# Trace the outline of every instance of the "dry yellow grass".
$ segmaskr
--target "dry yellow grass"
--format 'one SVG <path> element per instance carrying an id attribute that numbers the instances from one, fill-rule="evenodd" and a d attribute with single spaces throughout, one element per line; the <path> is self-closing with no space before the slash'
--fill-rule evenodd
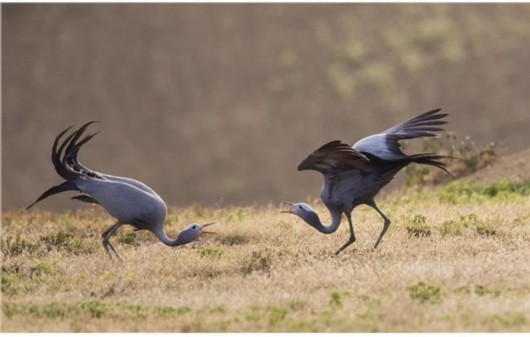
<path id="1" fill-rule="evenodd" d="M 169 248 L 160 243 L 149 233 L 130 234 L 130 227 L 121 229 L 113 241 L 124 259 L 122 264 L 109 261 L 100 243 L 100 235 L 113 221 L 97 207 L 69 214 L 53 214 L 40 211 L 4 212 L 2 243 L 2 331 L 301 331 L 528 331 L 530 327 L 530 249 L 530 202 L 528 194 L 502 193 L 483 199 L 474 197 L 457 203 L 444 200 L 437 191 L 409 192 L 389 196 L 379 204 L 394 222 L 378 250 L 371 250 L 383 222 L 375 212 L 365 206 L 354 210 L 354 223 L 358 241 L 336 258 L 331 254 L 348 238 L 347 226 L 343 225 L 334 235 L 322 235 L 293 216 L 278 213 L 277 206 L 217 209 L 198 206 L 171 210 L 169 232 L 174 235 L 183 225 L 192 221 L 217 220 L 217 235 L 203 236 L 199 242 L 180 248 Z M 328 214 L 322 206 L 314 201 L 320 214 Z"/>

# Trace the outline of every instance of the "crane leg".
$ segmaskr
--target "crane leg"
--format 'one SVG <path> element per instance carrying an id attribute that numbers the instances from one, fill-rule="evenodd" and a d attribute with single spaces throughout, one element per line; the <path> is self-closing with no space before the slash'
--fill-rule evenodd
<path id="1" fill-rule="evenodd" d="M 335 252 L 335 255 L 337 255 L 350 245 L 354 243 L 356 240 L 352 223 L 351 218 L 351 214 L 345 213 L 349 224 L 350 232 L 350 237 L 348 241 Z"/>
<path id="2" fill-rule="evenodd" d="M 106 230 L 102 235 L 102 243 L 105 249 L 111 260 L 112 260 L 112 256 L 111 251 L 115 254 L 118 259 L 118 260 L 122 261 L 122 260 L 120 256 L 115 249 L 109 239 L 115 233 L 117 229 L 123 225 L 123 223 L 119 222 L 119 221 L 113 225 Z"/>
<path id="3" fill-rule="evenodd" d="M 390 219 L 387 218 L 385 214 L 382 213 L 382 212 L 377 206 L 374 200 L 370 201 L 372 202 L 366 203 L 373 208 L 383 217 L 384 221 L 384 225 L 383 229 L 378 238 L 374 246 L 374 249 L 377 248 L 383 237 L 387 231 L 391 223 Z"/>

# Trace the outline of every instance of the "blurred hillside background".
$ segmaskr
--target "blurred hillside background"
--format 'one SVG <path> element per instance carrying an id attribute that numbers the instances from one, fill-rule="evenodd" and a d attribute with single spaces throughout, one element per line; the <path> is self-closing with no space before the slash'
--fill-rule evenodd
<path id="1" fill-rule="evenodd" d="M 477 143 L 499 142 L 499 153 L 513 153 L 530 147 L 530 4 L 2 4 L 2 188 L 3 210 L 24 207 L 49 187 L 61 181 L 50 163 L 50 150 L 55 135 L 69 125 L 78 125 L 90 120 L 103 121 L 92 128 L 103 131 L 81 151 L 81 162 L 97 171 L 136 178 L 156 189 L 169 205 L 277 203 L 281 199 L 304 200 L 309 194 L 317 198 L 322 180 L 317 172 L 296 172 L 296 164 L 311 151 L 329 140 L 340 139 L 350 143 L 435 107 L 451 113 L 447 130 L 455 130 L 461 138 L 469 134 Z M 63 210 L 82 206 L 63 195 L 49 199 L 38 206 L 51 210 Z"/>

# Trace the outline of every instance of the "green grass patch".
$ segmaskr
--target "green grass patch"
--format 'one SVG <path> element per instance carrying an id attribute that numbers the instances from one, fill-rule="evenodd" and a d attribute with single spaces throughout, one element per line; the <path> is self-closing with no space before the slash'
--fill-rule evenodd
<path id="1" fill-rule="evenodd" d="M 458 181 L 454 181 L 439 189 L 437 193 L 440 200 L 447 203 L 455 204 L 473 202 L 479 201 L 498 200 L 500 199 L 508 201 L 516 200 L 522 197 L 526 197 L 530 195 L 530 182 L 518 183 L 506 179 L 499 182 L 487 185 L 480 185 L 469 182 Z"/>
<path id="2" fill-rule="evenodd" d="M 129 231 L 127 232 L 123 232 L 118 235 L 116 239 L 117 242 L 127 245 L 136 245 L 138 237 L 137 232 L 133 231 Z"/>
<path id="3" fill-rule="evenodd" d="M 72 232 L 60 230 L 58 232 L 50 234 L 40 236 L 39 240 L 44 246 L 46 251 L 58 250 L 59 251 L 63 250 L 76 255 L 89 254 L 93 253 L 97 250 L 98 244 L 93 240 L 86 240 L 76 236 Z"/>
<path id="4" fill-rule="evenodd" d="M 206 247 L 208 248 L 202 248 L 197 250 L 198 255 L 202 258 L 212 259 L 212 260 L 216 259 L 220 259 L 224 251 L 220 248 L 212 248 Z"/>
<path id="5" fill-rule="evenodd" d="M 422 281 L 421 281 L 416 284 L 407 288 L 409 294 L 412 299 L 420 301 L 422 303 L 437 303 L 441 302 L 442 291 L 440 287 L 436 285 L 429 285 Z"/>
<path id="6" fill-rule="evenodd" d="M 43 253 L 41 248 L 43 247 L 38 243 L 31 242 L 22 238 L 18 235 L 14 237 L 10 237 L 2 238 L 1 242 L 1 246 L 2 254 L 7 257 L 14 257 L 26 252 L 31 255 L 36 254 L 40 255 Z"/>
<path id="7" fill-rule="evenodd" d="M 507 328 L 516 328 L 516 327 L 524 325 L 526 323 L 526 319 L 524 314 L 520 313 L 515 313 L 517 314 L 507 314 L 501 315 L 499 314 L 493 315 L 486 319 L 484 323 L 495 323 L 500 324 L 502 327 Z"/>
<path id="8" fill-rule="evenodd" d="M 3 303 L 2 308 L 3 312 L 6 317 L 11 317 L 19 315 L 34 317 L 55 319 L 76 318 L 82 317 L 99 318 L 107 317 L 114 318 L 122 317 L 145 319 L 149 317 L 163 316 L 166 317 L 176 317 L 190 313 L 192 311 L 188 306 L 176 307 L 165 306 L 163 307 L 157 307 L 128 304 L 110 304 L 97 300 L 86 301 L 68 304 L 63 304 L 54 302 L 45 304 L 31 304 L 27 305 L 16 303 Z"/>
<path id="9" fill-rule="evenodd" d="M 480 297 L 487 296 L 497 297 L 501 295 L 501 290 L 497 289 L 490 289 L 482 285 L 467 286 L 465 285 L 459 287 L 454 290 L 455 293 L 468 295 L 472 294 L 476 295 Z"/>

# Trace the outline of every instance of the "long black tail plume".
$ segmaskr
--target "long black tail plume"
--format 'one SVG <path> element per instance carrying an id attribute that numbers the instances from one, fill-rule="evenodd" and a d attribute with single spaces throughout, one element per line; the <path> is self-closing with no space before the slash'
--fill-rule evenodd
<path id="1" fill-rule="evenodd" d="M 425 153 L 426 154 L 419 154 L 407 156 L 405 160 L 406 162 L 411 163 L 425 164 L 426 165 L 434 166 L 444 171 L 453 177 L 455 176 L 452 173 L 448 171 L 446 167 L 446 163 L 439 161 L 446 159 L 459 159 L 452 157 L 448 156 Z"/>
<path id="2" fill-rule="evenodd" d="M 66 191 L 80 191 L 74 181 L 81 176 L 87 174 L 93 177 L 100 177 L 97 173 L 91 171 L 77 162 L 77 154 L 79 149 L 93 137 L 97 134 L 97 132 L 86 136 L 78 142 L 87 127 L 96 121 L 92 121 L 87 123 L 69 135 L 60 143 L 61 139 L 72 127 L 71 125 L 56 136 L 52 148 L 51 160 L 57 173 L 66 181 L 61 184 L 51 187 L 46 191 L 34 202 L 26 208 L 26 211 L 40 201 L 52 195 Z"/>
<path id="3" fill-rule="evenodd" d="M 77 176 L 71 172 L 68 168 L 63 165 L 61 159 L 61 154 L 68 141 L 72 139 L 75 134 L 75 132 L 68 136 L 62 144 L 57 148 L 59 141 L 64 134 L 73 127 L 71 126 L 61 132 L 55 139 L 52 148 L 51 160 L 57 173 L 66 180 L 72 180 Z"/>
<path id="4" fill-rule="evenodd" d="M 26 207 L 26 210 L 28 210 L 35 205 L 35 204 L 52 195 L 67 191 L 79 191 L 77 185 L 71 182 L 66 181 L 59 185 L 54 186 L 50 188 L 46 191 L 35 201 L 33 203 Z"/>
<path id="5" fill-rule="evenodd" d="M 64 155 L 62 161 L 63 165 L 66 164 L 72 166 L 73 169 L 79 172 L 87 173 L 92 171 L 79 163 L 77 159 L 77 154 L 81 147 L 96 135 L 99 131 L 95 133 L 85 136 L 81 141 L 77 142 L 78 140 L 90 125 L 96 123 L 96 121 L 90 121 L 78 129 L 75 133 L 74 137 L 70 140 L 68 145 L 64 151 Z"/>

